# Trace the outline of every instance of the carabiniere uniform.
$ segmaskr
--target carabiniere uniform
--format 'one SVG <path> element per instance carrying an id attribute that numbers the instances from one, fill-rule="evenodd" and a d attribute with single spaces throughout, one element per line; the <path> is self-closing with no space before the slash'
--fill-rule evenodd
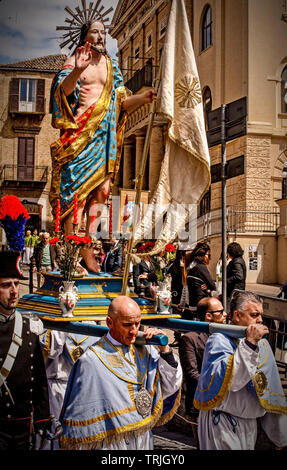
<path id="1" fill-rule="evenodd" d="M 4 381 L 0 389 L 0 449 L 11 448 L 20 448 L 27 449 L 32 438 L 32 434 L 39 429 L 43 429 L 48 425 L 50 418 L 48 393 L 46 373 L 38 335 L 32 331 L 30 319 L 20 314 L 16 311 L 8 317 L 0 314 L 0 372 Z M 21 326 L 16 327 L 17 322 Z M 17 321 L 15 319 L 18 315 Z"/>

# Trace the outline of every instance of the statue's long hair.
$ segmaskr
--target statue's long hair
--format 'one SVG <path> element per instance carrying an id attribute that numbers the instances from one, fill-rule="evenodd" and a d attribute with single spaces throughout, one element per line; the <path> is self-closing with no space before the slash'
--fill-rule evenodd
<path id="1" fill-rule="evenodd" d="M 105 27 L 104 23 L 100 20 L 92 20 L 88 21 L 82 25 L 80 35 L 79 41 L 76 47 L 72 53 L 72 55 L 74 55 L 77 48 L 80 47 L 84 46 L 86 39 L 87 34 L 91 26 L 94 22 L 98 22 L 102 23 L 104 27 Z M 105 48 L 104 54 L 108 53 L 107 52 Z"/>

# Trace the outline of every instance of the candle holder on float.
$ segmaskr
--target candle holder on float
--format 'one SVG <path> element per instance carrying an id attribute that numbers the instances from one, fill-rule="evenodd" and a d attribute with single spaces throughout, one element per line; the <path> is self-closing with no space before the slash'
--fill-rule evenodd
<path id="1" fill-rule="evenodd" d="M 75 218 L 74 216 L 73 230 L 73 234 L 69 235 L 65 235 L 61 233 L 59 219 L 60 221 L 60 214 L 57 210 L 57 215 L 55 231 L 56 236 L 49 241 L 50 244 L 55 246 L 58 253 L 58 263 L 60 272 L 63 279 L 62 284 L 59 289 L 59 303 L 63 317 L 73 317 L 73 312 L 79 299 L 78 293 L 78 289 L 75 283 L 74 278 L 83 277 L 83 274 L 77 273 L 77 265 L 79 258 L 79 252 L 82 247 L 90 247 L 92 242 L 91 237 L 82 236 L 78 236 L 78 223 L 75 223 Z"/>

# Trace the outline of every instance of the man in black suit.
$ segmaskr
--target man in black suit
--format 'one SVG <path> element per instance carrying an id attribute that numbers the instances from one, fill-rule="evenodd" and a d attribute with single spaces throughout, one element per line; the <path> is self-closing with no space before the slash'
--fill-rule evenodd
<path id="1" fill-rule="evenodd" d="M 39 334 L 42 328 L 42 323 L 38 320 L 34 320 L 24 316 L 16 310 L 19 298 L 19 280 L 23 278 L 19 265 L 21 257 L 19 252 L 14 251 L 0 252 L 0 450 L 29 450 L 34 433 L 49 426 L 50 420 L 48 389 L 44 362 L 39 342 Z"/>
<path id="2" fill-rule="evenodd" d="M 134 290 L 136 294 L 140 295 L 144 295 L 148 297 L 151 297 L 150 288 L 152 284 L 157 284 L 157 277 L 154 271 L 155 267 L 151 258 L 148 254 L 144 256 L 140 263 L 133 266 L 133 276 Z"/>
<path id="3" fill-rule="evenodd" d="M 190 416 L 192 420 L 192 429 L 198 446 L 197 433 L 197 429 L 193 422 L 197 422 L 199 411 L 193 407 L 193 402 L 194 396 L 200 375 L 205 347 L 209 335 L 205 332 L 191 331 L 181 336 L 179 344 L 179 354 L 184 376 L 185 406 L 186 414 Z M 227 314 L 226 314 L 220 301 L 214 297 L 205 297 L 200 300 L 197 305 L 197 316 L 200 321 L 219 323 L 226 323 Z"/>
<path id="4" fill-rule="evenodd" d="M 122 245 L 121 241 L 114 238 L 112 238 L 111 243 L 111 244 L 102 264 L 101 271 L 105 272 L 109 272 L 112 273 L 117 271 L 121 268 L 122 260 Z"/>

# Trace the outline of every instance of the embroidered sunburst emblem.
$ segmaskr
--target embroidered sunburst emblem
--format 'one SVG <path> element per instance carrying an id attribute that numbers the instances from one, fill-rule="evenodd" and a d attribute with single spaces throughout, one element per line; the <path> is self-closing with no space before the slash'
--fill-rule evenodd
<path id="1" fill-rule="evenodd" d="M 201 102 L 201 91 L 199 81 L 196 77 L 189 75 L 179 81 L 175 86 L 175 97 L 180 107 L 190 108 L 194 108 L 198 104 Z"/>

